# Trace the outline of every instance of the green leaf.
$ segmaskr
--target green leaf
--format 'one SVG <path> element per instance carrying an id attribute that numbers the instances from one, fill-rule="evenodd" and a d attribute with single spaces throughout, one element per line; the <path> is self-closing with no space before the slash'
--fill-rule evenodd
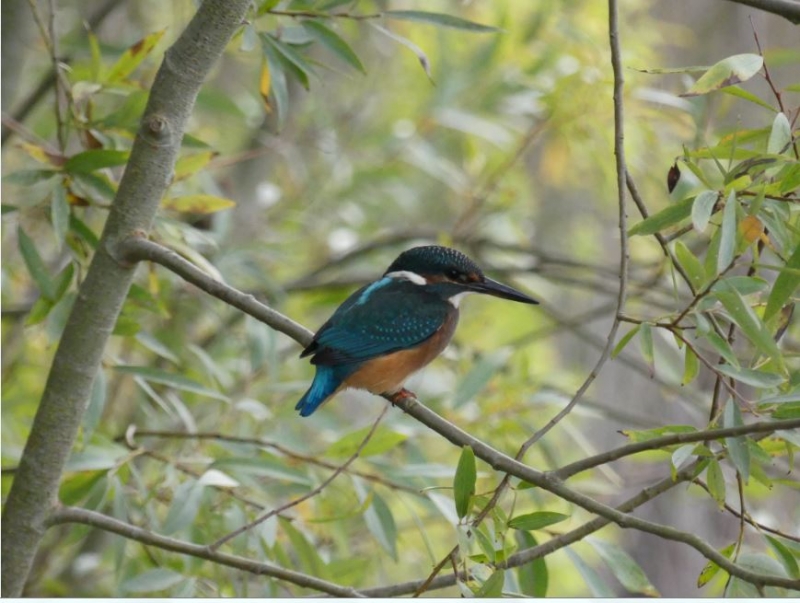
<path id="1" fill-rule="evenodd" d="M 800 250 L 800 243 L 795 248 L 785 266 L 791 270 L 782 270 L 777 277 L 769 296 L 764 314 L 764 320 L 766 321 L 778 312 L 791 297 L 800 284 Z"/>
<path id="2" fill-rule="evenodd" d="M 78 153 L 68 158 L 64 165 L 64 170 L 70 173 L 77 173 L 86 174 L 104 168 L 124 165 L 128 160 L 130 152 L 121 150 L 95 149 Z"/>
<path id="3" fill-rule="evenodd" d="M 652 332 L 652 328 L 650 324 L 642 322 L 640 332 L 640 343 L 642 355 L 649 369 L 649 373 L 651 378 L 655 375 L 654 348 Z"/>
<path id="4" fill-rule="evenodd" d="M 539 530 L 567 519 L 571 516 L 560 513 L 543 511 L 541 512 L 535 512 L 514 517 L 508 522 L 508 526 L 514 529 L 526 531 L 535 530 Z"/>
<path id="5" fill-rule="evenodd" d="M 449 14 L 429 12 L 409 10 L 389 10 L 383 11 L 382 15 L 387 18 L 428 23 L 439 26 L 453 28 L 478 33 L 493 33 L 503 31 L 496 27 L 484 25 L 463 19 Z"/>
<path id="6" fill-rule="evenodd" d="M 700 588 L 706 584 L 719 572 L 720 568 L 717 564 L 712 561 L 709 561 L 700 573 L 697 582 L 697 587 Z M 719 550 L 720 554 L 729 559 L 730 559 L 735 547 L 735 543 L 733 543 Z"/>
<path id="7" fill-rule="evenodd" d="M 628 236 L 643 235 L 650 235 L 663 230 L 668 227 L 676 224 L 689 216 L 691 212 L 694 200 L 690 197 L 669 206 L 657 213 L 647 218 L 633 226 L 628 232 Z"/>
<path id="8" fill-rule="evenodd" d="M 723 93 L 743 99 L 753 103 L 774 113 L 776 112 L 776 109 L 771 105 L 752 93 L 736 85 L 732 85 L 721 89 Z"/>
<path id="9" fill-rule="evenodd" d="M 749 481 L 750 469 L 750 454 L 746 436 L 724 438 L 732 462 L 739 472 L 745 484 Z M 743 425 L 743 421 L 739 407 L 733 398 L 729 398 L 723 414 L 723 427 L 735 427 Z"/>
<path id="10" fill-rule="evenodd" d="M 720 508 L 723 508 L 726 498 L 726 487 L 723 474 L 719 463 L 714 457 L 710 457 L 707 470 L 706 479 L 709 490 L 712 497 L 718 504 Z"/>
<path id="11" fill-rule="evenodd" d="M 185 579 L 183 575 L 168 569 L 162 568 L 148 570 L 129 579 L 122 583 L 120 588 L 123 592 L 130 593 L 147 593 L 166 590 L 176 585 Z"/>
<path id="12" fill-rule="evenodd" d="M 217 153 L 213 149 L 200 152 L 192 153 L 184 155 L 178 159 L 175 165 L 173 180 L 183 180 L 195 174 L 208 165 L 210 161 L 216 157 Z"/>
<path id="13" fill-rule="evenodd" d="M 778 113 L 773 122 L 767 146 L 767 153 L 772 154 L 779 154 L 787 149 L 792 140 L 791 126 L 786 116 L 782 113 Z"/>
<path id="14" fill-rule="evenodd" d="M 382 33 L 394 41 L 404 46 L 410 50 L 416 55 L 418 60 L 429 80 L 433 83 L 431 72 L 430 62 L 423 50 L 418 46 L 406 38 L 395 33 L 375 23 L 370 23 L 371 27 Z"/>
<path id="15" fill-rule="evenodd" d="M 702 264 L 699 260 L 688 248 L 682 241 L 677 240 L 674 247 L 676 257 L 681 266 L 686 272 L 692 284 L 696 290 L 699 290 L 706 281 L 707 277 L 705 270 Z"/>
<path id="16" fill-rule="evenodd" d="M 782 355 L 775 341 L 763 322 L 758 317 L 736 289 L 726 283 L 721 283 L 721 289 L 728 289 L 715 292 L 712 294 L 718 298 L 730 315 L 735 324 L 739 327 L 748 339 L 763 353 L 771 358 L 782 368 L 784 363 Z"/>
<path id="17" fill-rule="evenodd" d="M 225 401 L 230 399 L 222 393 L 212 390 L 193 380 L 184 376 L 171 373 L 154 368 L 141 366 L 123 365 L 116 365 L 113 370 L 120 372 L 139 376 L 148 381 L 165 385 L 181 390 Z"/>
<path id="18" fill-rule="evenodd" d="M 728 268 L 733 260 L 735 252 L 737 227 L 736 210 L 738 203 L 735 192 L 732 190 L 729 195 L 724 208 L 721 229 L 721 234 L 719 250 L 717 258 L 717 274 L 721 273 Z"/>
<path id="19" fill-rule="evenodd" d="M 51 220 L 57 243 L 59 250 L 63 247 L 66 235 L 70 227 L 70 220 L 71 210 L 66 197 L 66 191 L 65 187 L 61 185 L 57 185 L 54 190 L 51 201 Z"/>
<path id="20" fill-rule="evenodd" d="M 787 573 L 787 575 L 795 579 L 800 579 L 800 568 L 797 559 L 790 549 L 784 544 L 780 538 L 775 537 L 765 534 L 765 537 L 770 547 L 784 567 Z"/>
<path id="21" fill-rule="evenodd" d="M 179 212 L 202 214 L 209 214 L 234 207 L 236 203 L 229 199 L 207 194 L 195 194 L 183 196 L 167 198 L 162 201 L 162 207 L 168 209 Z"/>
<path id="22" fill-rule="evenodd" d="M 614 575 L 629 592 L 649 596 L 660 596 L 643 571 L 633 558 L 615 544 L 593 538 L 585 539 L 596 551 L 607 565 Z"/>
<path id="23" fill-rule="evenodd" d="M 332 30 L 316 20 L 306 20 L 302 22 L 303 28 L 317 41 L 326 47 L 338 57 L 342 60 L 361 73 L 366 74 L 366 70 L 358 57 L 345 40 Z"/>
<path id="24" fill-rule="evenodd" d="M 730 289 L 734 289 L 743 296 L 764 291 L 769 287 L 769 283 L 763 278 L 751 276 L 735 276 L 724 278 L 711 287 L 711 291 L 715 292 L 720 291 L 725 291 Z"/>
<path id="25" fill-rule="evenodd" d="M 396 561 L 398 560 L 397 551 L 397 528 L 390 509 L 384 500 L 377 494 L 372 492 L 372 504 L 365 510 L 364 517 L 367 526 L 370 532 L 376 539 L 384 550 Z"/>
<path id="26" fill-rule="evenodd" d="M 474 453 L 471 447 L 465 446 L 462 450 L 454 478 L 454 500 L 458 517 L 463 518 L 469 513 L 471 496 L 474 494 L 477 477 L 475 458 Z"/>
<path id="27" fill-rule="evenodd" d="M 289 70 L 307 91 L 310 87 L 309 75 L 315 73 L 306 60 L 293 47 L 278 40 L 270 34 L 262 33 L 260 36 L 262 40 L 262 46 L 267 53 L 267 48 L 273 49 L 279 62 Z"/>
<path id="28" fill-rule="evenodd" d="M 540 557 L 517 568 L 517 577 L 522 594 L 532 597 L 546 597 L 549 580 L 549 575 L 545 557 Z M 538 545 L 538 542 L 534 535 L 524 531 L 515 532 L 520 551 L 525 550 Z"/>
<path id="29" fill-rule="evenodd" d="M 87 471 L 78 472 L 64 477 L 59 487 L 58 500 L 65 505 L 75 505 L 83 501 L 94 486 L 107 477 L 108 471 L 104 469 L 103 470 Z"/>
<path id="30" fill-rule="evenodd" d="M 699 372 L 699 362 L 695 353 L 687 346 L 685 350 L 684 367 L 683 377 L 681 383 L 682 385 L 686 385 L 692 382 Z"/>
<path id="31" fill-rule="evenodd" d="M 30 170 L 20 170 L 3 176 L 2 180 L 8 184 L 23 186 L 31 186 L 49 179 L 60 173 L 54 170 L 40 169 L 32 169 Z"/>
<path id="32" fill-rule="evenodd" d="M 166 535 L 172 534 L 181 530 L 191 525 L 195 520 L 201 505 L 204 486 L 198 480 L 190 479 L 180 484 L 175 490 L 172 502 L 161 529 L 162 533 Z"/>
<path id="33" fill-rule="evenodd" d="M 611 354 L 612 359 L 617 357 L 623 350 L 628 343 L 640 330 L 641 324 L 635 326 L 624 335 L 617 344 L 613 350 Z"/>
<path id="34" fill-rule="evenodd" d="M 706 94 L 710 92 L 748 80 L 756 74 L 763 65 L 763 59 L 760 55 L 747 53 L 731 56 L 716 63 L 702 76 L 695 83 L 683 96 L 692 96 Z"/>
<path id="35" fill-rule="evenodd" d="M 397 432 L 385 427 L 378 427 L 359 455 L 363 458 L 383 454 L 396 447 L 407 439 L 408 435 Z M 350 433 L 339 439 L 330 446 L 326 452 L 326 456 L 341 457 L 350 457 L 356 452 L 371 429 L 370 426 Z"/>
<path id="36" fill-rule="evenodd" d="M 691 216 L 694 229 L 699 232 L 704 232 L 708 224 L 719 196 L 719 192 L 715 190 L 705 190 L 698 194 L 695 198 L 692 204 Z"/>
<path id="37" fill-rule="evenodd" d="M 731 365 L 739 369 L 740 364 L 733 351 L 729 343 L 723 338 L 716 333 L 709 331 L 703 335 L 706 341 L 711 344 L 718 353 Z"/>
<path id="38" fill-rule="evenodd" d="M 17 231 L 19 249 L 29 273 L 39 289 L 43 297 L 51 302 L 55 302 L 56 291 L 55 286 L 47 268 L 36 247 L 30 238 L 20 226 Z"/>
<path id="39" fill-rule="evenodd" d="M 566 547 L 564 550 L 578 571 L 594 597 L 601 598 L 615 598 L 616 594 L 591 566 L 590 566 L 575 552 L 570 547 Z"/>
<path id="40" fill-rule="evenodd" d="M 499 368 L 505 366 L 511 354 L 510 348 L 502 348 L 491 353 L 485 355 L 477 362 L 473 366 L 463 379 L 458 385 L 454 394 L 453 407 L 458 408 L 475 397 L 486 385 L 489 381 L 497 372 Z"/>
<path id="41" fill-rule="evenodd" d="M 785 377 L 781 375 L 773 373 L 769 373 L 757 370 L 743 368 L 739 368 L 725 364 L 717 366 L 718 371 L 739 381 L 755 387 L 764 388 L 770 388 L 779 386 L 786 381 Z"/>
<path id="42" fill-rule="evenodd" d="M 166 31 L 166 28 L 150 34 L 137 42 L 125 51 L 108 72 L 104 78 L 106 82 L 112 83 L 121 81 L 127 78 L 150 53 L 162 37 Z"/>
<path id="43" fill-rule="evenodd" d="M 502 594 L 502 590 L 504 582 L 504 570 L 496 570 L 491 575 L 481 586 L 479 590 L 475 594 L 475 598 L 499 598 Z"/>
<path id="44" fill-rule="evenodd" d="M 278 522 L 282 530 L 288 535 L 290 542 L 293 555 L 292 556 L 298 560 L 301 570 L 316 577 L 323 579 L 330 579 L 329 570 L 319 553 L 316 547 L 309 543 L 305 535 L 292 525 L 290 521 L 281 517 Z"/>
<path id="45" fill-rule="evenodd" d="M 72 452 L 65 466 L 65 472 L 81 471 L 107 470 L 116 466 L 120 460 L 128 456 L 129 452 L 125 447 L 109 442 L 97 445 L 91 444 L 81 450 Z"/>
<path id="46" fill-rule="evenodd" d="M 277 114 L 278 129 L 281 128 L 288 113 L 289 104 L 288 91 L 286 76 L 282 61 L 279 54 L 268 44 L 262 43 L 262 49 L 267 60 L 267 69 L 269 73 L 270 81 L 270 97 L 274 100 L 275 110 Z M 270 112 L 272 108 L 270 104 Z"/>

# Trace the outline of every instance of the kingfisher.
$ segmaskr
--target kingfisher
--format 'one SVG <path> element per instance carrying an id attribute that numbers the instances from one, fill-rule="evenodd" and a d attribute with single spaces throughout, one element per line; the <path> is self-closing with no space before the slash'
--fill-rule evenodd
<path id="1" fill-rule="evenodd" d="M 428 364 L 445 349 L 453 335 L 458 321 L 460 301 L 468 294 L 479 293 L 527 304 L 539 304 L 536 300 L 517 290 L 487 277 L 475 262 L 460 251 L 447 247 L 431 245 L 412 248 L 400 254 L 391 264 L 380 279 L 366 285 L 350 295 L 316 333 L 299 357 L 311 356 L 311 362 L 316 368 L 314 381 L 295 407 L 303 417 L 311 415 L 320 405 L 345 388 L 361 389 L 395 399 L 416 396 L 403 387 L 407 378 Z"/>

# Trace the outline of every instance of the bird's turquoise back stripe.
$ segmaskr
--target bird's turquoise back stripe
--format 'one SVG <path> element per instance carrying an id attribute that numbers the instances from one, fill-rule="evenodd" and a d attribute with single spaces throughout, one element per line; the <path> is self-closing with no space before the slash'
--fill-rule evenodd
<path id="1" fill-rule="evenodd" d="M 393 279 L 389 277 L 385 277 L 368 286 L 362 293 L 356 303 L 356 305 L 363 305 L 376 290 L 381 288 L 391 283 Z"/>

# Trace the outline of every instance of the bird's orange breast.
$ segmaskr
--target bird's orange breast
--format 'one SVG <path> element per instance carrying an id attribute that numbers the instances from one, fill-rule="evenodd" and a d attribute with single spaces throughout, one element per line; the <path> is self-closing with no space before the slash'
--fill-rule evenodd
<path id="1" fill-rule="evenodd" d="M 376 394 L 391 393 L 399 391 L 408 377 L 428 364 L 442 352 L 448 344 L 454 333 L 458 318 L 458 312 L 454 311 L 450 314 L 441 328 L 423 343 L 413 348 L 402 350 L 372 359 L 366 362 L 343 382 L 343 387 L 363 389 Z"/>

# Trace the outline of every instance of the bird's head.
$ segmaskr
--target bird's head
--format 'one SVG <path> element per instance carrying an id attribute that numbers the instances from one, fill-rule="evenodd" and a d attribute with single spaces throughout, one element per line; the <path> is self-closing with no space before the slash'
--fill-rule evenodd
<path id="1" fill-rule="evenodd" d="M 469 293 L 479 293 L 528 304 L 538 304 L 538 301 L 515 289 L 486 277 L 478 265 L 466 255 L 452 248 L 431 245 L 413 248 L 400 254 L 389 267 L 384 276 L 404 278 L 439 293 L 456 305 L 462 296 Z"/>

